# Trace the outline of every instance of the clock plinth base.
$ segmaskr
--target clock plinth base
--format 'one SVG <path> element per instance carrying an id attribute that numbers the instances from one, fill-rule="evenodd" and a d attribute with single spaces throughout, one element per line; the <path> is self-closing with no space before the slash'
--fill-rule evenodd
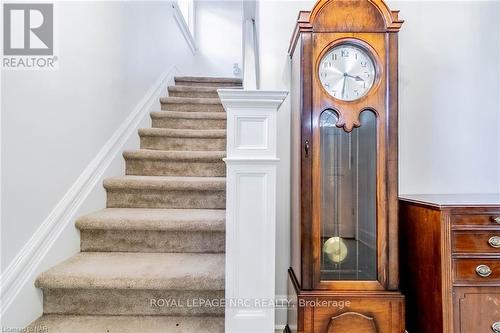
<path id="1" fill-rule="evenodd" d="M 404 296 L 398 291 L 346 291 L 324 290 L 301 290 L 292 269 L 289 269 L 289 298 L 293 303 L 288 310 L 288 322 L 284 332 L 297 333 L 401 333 L 405 332 Z"/>

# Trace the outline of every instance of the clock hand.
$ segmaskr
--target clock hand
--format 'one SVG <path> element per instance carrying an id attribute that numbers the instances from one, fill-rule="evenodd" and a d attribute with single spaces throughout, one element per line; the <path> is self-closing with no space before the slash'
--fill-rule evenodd
<path id="1" fill-rule="evenodd" d="M 355 81 L 360 81 L 364 82 L 364 80 L 359 76 L 355 76 L 345 73 L 345 76 L 355 79 Z"/>
<path id="2" fill-rule="evenodd" d="M 345 94 L 343 93 L 345 93 L 346 83 L 346 79 L 347 73 L 344 73 L 344 78 L 342 90 L 341 95 L 342 93 L 342 98 L 345 98 Z"/>

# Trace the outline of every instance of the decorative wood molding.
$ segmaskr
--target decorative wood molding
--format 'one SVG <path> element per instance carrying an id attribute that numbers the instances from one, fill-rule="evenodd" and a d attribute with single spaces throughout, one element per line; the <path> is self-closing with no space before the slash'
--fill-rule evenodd
<path id="1" fill-rule="evenodd" d="M 391 11 L 384 1 L 380 0 L 368 0 L 366 1 L 358 1 L 358 11 L 378 13 L 380 15 L 368 15 L 373 17 L 378 16 L 382 20 L 383 26 L 377 26 L 377 20 L 370 19 L 364 22 L 362 28 L 369 29 L 370 32 L 380 32 L 384 30 L 387 32 L 398 32 L 404 22 L 398 18 L 399 11 Z M 336 11 L 339 15 L 335 21 L 340 23 L 339 28 L 343 28 L 352 30 L 354 23 L 349 13 L 350 12 L 344 12 L 343 8 L 346 7 L 344 3 L 352 3 L 352 1 L 346 0 L 338 0 L 334 1 L 328 0 L 319 0 L 311 12 L 309 22 L 315 27 L 315 22 L 322 19 L 321 15 L 330 16 Z"/>
<path id="2" fill-rule="evenodd" d="M 305 32 L 312 32 L 312 25 L 309 23 L 310 11 L 300 11 L 298 16 L 297 23 L 291 38 L 288 53 L 290 56 L 294 54 L 295 48 L 297 44 L 300 33 Z"/>
<path id="3" fill-rule="evenodd" d="M 356 312 L 346 312 L 336 316 L 332 317 L 330 321 L 327 329 L 327 333 L 344 332 L 348 331 L 349 328 L 356 327 L 359 332 L 370 333 L 376 333 L 377 329 L 373 318 Z"/>
<path id="4" fill-rule="evenodd" d="M 123 122 L 66 193 L 12 261 L 1 276 L 2 287 L 1 294 L 1 313 L 2 317 L 23 287 L 31 280 L 31 285 L 34 289 L 35 275 L 41 263 L 65 227 L 74 221 L 75 214 L 85 201 L 92 190 L 101 182 L 106 170 L 114 159 L 122 152 L 122 148 L 129 138 L 136 133 L 136 129 L 158 99 L 166 91 L 166 87 L 174 78 L 178 71 L 175 66 L 171 66 L 148 91 L 130 114 Z"/>
<path id="5" fill-rule="evenodd" d="M 195 55 L 197 51 L 197 48 L 195 40 L 192 33 L 191 32 L 187 23 L 182 14 L 182 13 L 177 5 L 178 4 L 173 3 L 172 5 L 173 13 L 174 18 L 186 42 L 191 50 L 192 54 Z"/>
<path id="6" fill-rule="evenodd" d="M 449 333 L 453 332 L 453 321 L 452 312 L 447 310 L 453 308 L 453 288 L 452 283 L 453 279 L 452 274 L 452 258 L 451 251 L 452 253 L 451 244 L 451 217 L 448 213 L 441 217 L 440 248 L 442 281 L 441 279 L 442 299 L 443 323 L 443 333 Z"/>
<path id="7" fill-rule="evenodd" d="M 267 300 L 275 301 L 275 246 L 277 163 L 277 111 L 288 93 L 280 91 L 250 91 L 231 89 L 220 89 L 218 92 L 227 114 L 227 157 L 225 161 L 227 166 L 226 221 L 226 299 L 225 331 L 234 333 L 243 332 L 273 332 L 275 328 L 275 310 L 272 304 L 264 305 L 256 302 Z M 235 306 L 234 302 L 242 302 L 245 306 Z"/>
<path id="8" fill-rule="evenodd" d="M 352 4 L 353 0 L 319 0 L 311 11 L 300 11 L 298 19 L 290 43 L 288 51 L 289 55 L 293 54 L 300 33 L 309 32 L 323 32 L 323 28 L 322 20 L 327 19 L 338 23 L 338 25 L 333 27 L 329 27 L 330 31 L 341 32 L 355 31 L 358 32 L 392 32 L 397 33 L 402 27 L 404 20 L 399 19 L 399 10 L 391 11 L 385 2 L 381 0 L 368 0 L 358 1 L 358 15 L 362 15 L 367 16 L 362 20 L 358 20 L 358 25 L 355 24 L 351 12 L 345 11 L 346 3 Z M 334 21 L 331 17 L 335 17 Z"/>

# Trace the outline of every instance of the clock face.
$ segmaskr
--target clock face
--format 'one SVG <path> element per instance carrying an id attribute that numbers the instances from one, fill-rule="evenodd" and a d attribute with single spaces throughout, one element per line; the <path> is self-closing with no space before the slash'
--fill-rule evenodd
<path id="1" fill-rule="evenodd" d="M 363 49 L 357 46 L 350 44 L 342 44 L 332 48 L 326 53 L 320 61 L 319 72 L 319 78 L 325 90 L 332 96 L 340 100 L 347 101 L 354 101 L 364 96 L 371 88 L 375 81 L 376 73 L 375 64 L 370 55 Z"/>

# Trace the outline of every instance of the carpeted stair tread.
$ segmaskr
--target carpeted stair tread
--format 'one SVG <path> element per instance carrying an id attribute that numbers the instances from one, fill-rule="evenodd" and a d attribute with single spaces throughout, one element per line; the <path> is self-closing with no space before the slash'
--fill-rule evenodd
<path id="1" fill-rule="evenodd" d="M 168 111 L 155 111 L 150 113 L 153 128 L 161 128 L 180 129 L 184 130 L 193 129 L 203 130 L 210 129 L 226 129 L 226 121 L 227 117 L 225 112 L 205 112 L 201 111 L 193 112 L 192 110 L 184 111 L 174 111 L 170 110 Z"/>
<path id="2" fill-rule="evenodd" d="M 221 161 L 226 155 L 226 151 L 168 151 L 158 150 L 141 149 L 137 150 L 124 151 L 123 155 L 125 159 L 136 159 L 159 160 L 179 161 L 196 162 L 200 162 Z"/>
<path id="3" fill-rule="evenodd" d="M 208 119 L 223 120 L 227 119 L 226 113 L 219 112 L 193 112 L 171 111 L 154 111 L 150 113 L 151 118 L 168 118 L 191 119 Z"/>
<path id="4" fill-rule="evenodd" d="M 77 220 L 76 227 L 80 230 L 81 252 L 130 252 L 165 253 L 225 253 L 225 210 L 197 209 L 177 209 L 109 208 L 85 216 Z"/>
<path id="5" fill-rule="evenodd" d="M 194 86 L 188 86 L 190 85 L 184 86 L 179 85 L 175 86 L 168 86 L 168 93 L 169 97 L 185 97 L 206 98 L 218 98 L 218 87 Z"/>
<path id="6" fill-rule="evenodd" d="M 210 231 L 217 232 L 225 230 L 225 210 L 201 209 L 155 209 L 133 208 L 107 208 L 84 216 L 78 219 L 75 226 L 80 230 L 141 230 L 164 231 Z"/>
<path id="7" fill-rule="evenodd" d="M 161 97 L 160 99 L 160 103 L 163 104 L 205 104 L 218 105 L 222 104 L 219 98 L 204 98 L 182 97 Z"/>
<path id="8" fill-rule="evenodd" d="M 62 263 L 41 274 L 36 281 L 36 286 L 43 289 L 112 289 L 117 290 L 121 289 L 148 290 L 224 290 L 224 254 L 190 253 L 120 253 L 84 252 L 75 255 Z"/>
<path id="9" fill-rule="evenodd" d="M 119 177 L 112 177 L 104 180 L 104 187 L 107 189 L 129 189 L 152 190 L 197 190 L 218 191 L 225 190 L 226 182 L 225 177 L 185 177 L 153 176 L 123 176 Z"/>
<path id="10" fill-rule="evenodd" d="M 143 128 L 139 130 L 139 135 L 142 136 L 172 137 L 175 138 L 226 138 L 226 130 L 222 129 L 200 130 L 195 129 L 191 130 L 181 129 L 155 128 Z"/>
<path id="11" fill-rule="evenodd" d="M 179 83 L 187 82 L 202 83 L 219 83 L 230 84 L 241 85 L 242 83 L 242 79 L 237 78 L 217 77 L 206 77 L 186 76 L 178 76 L 174 78 L 176 85 Z"/>
<path id="12" fill-rule="evenodd" d="M 218 88 L 216 87 L 191 86 L 175 85 L 171 85 L 173 86 L 168 86 L 168 91 L 183 92 L 212 92 L 217 93 Z"/>
<path id="13" fill-rule="evenodd" d="M 217 93 L 218 88 L 242 88 L 242 80 L 233 78 L 197 77 L 175 77 L 176 85 L 167 87 L 169 97 L 160 98 L 161 111 L 151 112 L 152 128 L 139 129 L 140 149 L 125 151 L 123 155 L 126 163 L 125 176 L 104 179 L 107 208 L 81 217 L 75 223 L 80 232 L 80 253 L 39 275 L 35 283 L 43 292 L 43 316 L 31 324 L 30 328 L 42 327 L 53 333 L 151 333 L 224 332 L 224 307 L 153 306 L 151 300 L 178 299 L 183 304 L 192 299 L 219 300 L 224 298 L 225 252 L 225 222 L 226 184 L 224 159 L 226 146 L 226 113 Z"/>
<path id="14" fill-rule="evenodd" d="M 47 333 L 153 333 L 191 333 L 195 332 L 212 333 L 224 333 L 224 318 L 211 316 L 190 317 L 186 316 L 179 317 L 161 316 L 97 316 L 75 315 L 44 315 L 28 326 L 34 330 L 27 330 L 27 332 L 34 332 L 36 327 L 45 327 L 48 329 Z"/>
<path id="15" fill-rule="evenodd" d="M 160 100 L 161 110 L 168 111 L 195 112 L 217 112 L 224 113 L 224 108 L 219 98 L 215 97 L 161 97 Z"/>
<path id="16" fill-rule="evenodd" d="M 196 151 L 140 149 L 138 150 L 126 151 L 122 154 L 126 162 L 126 175 L 133 175 L 156 176 L 183 176 L 206 177 L 225 177 L 225 164 L 223 160 L 225 156 L 225 151 Z M 189 139 L 193 141 L 199 139 Z"/>

